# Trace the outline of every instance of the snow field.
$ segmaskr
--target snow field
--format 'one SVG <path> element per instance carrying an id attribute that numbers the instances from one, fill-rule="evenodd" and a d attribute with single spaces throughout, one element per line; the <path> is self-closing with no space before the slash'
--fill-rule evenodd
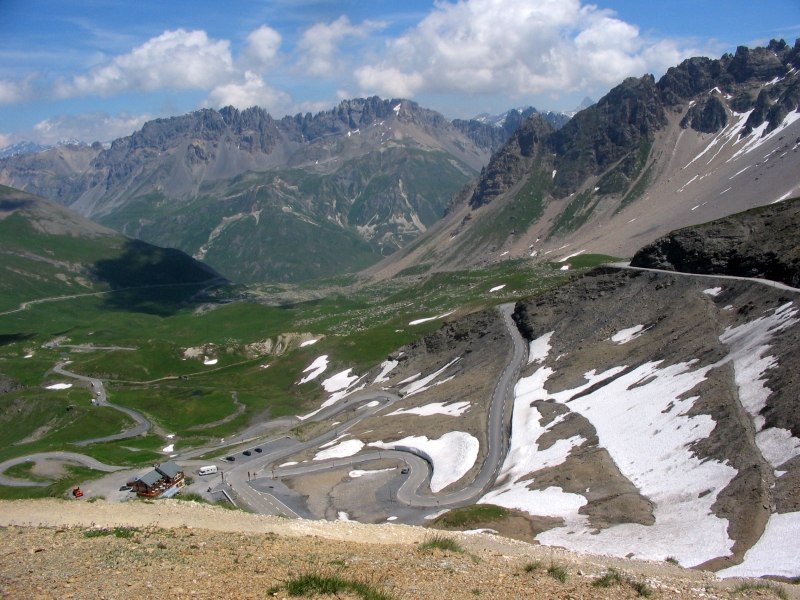
<path id="1" fill-rule="evenodd" d="M 641 336 L 645 332 L 644 325 L 639 324 L 630 328 L 620 330 L 610 338 L 612 342 L 622 345 L 631 341 Z"/>
<path id="2" fill-rule="evenodd" d="M 425 436 L 410 436 L 393 442 L 385 443 L 377 440 L 368 446 L 386 449 L 394 449 L 402 447 L 415 449 L 431 460 L 433 470 L 430 486 L 431 492 L 436 493 L 460 479 L 471 469 L 477 459 L 479 448 L 479 441 L 467 432 L 454 431 L 445 434 L 438 439 L 429 439 Z"/>
<path id="3" fill-rule="evenodd" d="M 715 297 L 721 293 L 723 288 L 721 287 L 714 287 L 712 288 L 704 289 L 702 293 Z"/>
<path id="4" fill-rule="evenodd" d="M 382 383 L 390 380 L 390 378 L 386 376 L 395 368 L 399 365 L 399 361 L 392 360 L 388 360 L 381 363 L 381 371 L 372 384 Z"/>
<path id="5" fill-rule="evenodd" d="M 320 448 L 327 448 L 332 446 L 336 444 L 342 439 L 351 435 L 348 432 L 337 437 L 333 440 L 324 444 L 321 445 Z"/>
<path id="6" fill-rule="evenodd" d="M 365 443 L 357 439 L 353 439 L 342 442 L 324 450 L 319 451 L 312 460 L 316 461 L 335 458 L 343 458 L 355 455 L 364 447 Z"/>
<path id="7" fill-rule="evenodd" d="M 462 401 L 449 404 L 445 402 L 433 403 L 414 408 L 406 409 L 399 409 L 384 416 L 390 416 L 408 414 L 412 414 L 422 416 L 429 416 L 438 414 L 459 417 L 470 407 L 470 402 L 466 401 Z"/>
<path id="8" fill-rule="evenodd" d="M 400 385 L 414 381 L 420 377 L 422 373 L 417 373 L 399 382 L 397 385 Z"/>
<path id="9" fill-rule="evenodd" d="M 489 290 L 489 293 L 493 293 L 501 290 L 506 287 L 506 284 L 502 284 L 498 286 L 496 286 L 494 287 Z"/>
<path id="10" fill-rule="evenodd" d="M 458 361 L 461 357 L 457 357 L 440 369 L 428 376 L 421 379 L 414 378 L 414 381 L 408 385 L 405 389 L 401 390 L 404 396 L 405 397 L 422 392 L 435 386 L 443 384 L 453 379 L 453 376 L 433 384 L 430 383 L 433 381 L 447 369 Z"/>
<path id="11" fill-rule="evenodd" d="M 167 452 L 165 453 L 173 452 L 174 450 L 174 444 L 171 444 L 162 449 L 162 452 Z"/>
<path id="12" fill-rule="evenodd" d="M 586 250 L 584 249 L 582 250 L 581 250 L 566 256 L 558 261 L 556 262 L 564 262 L 571 258 L 572 258 L 584 253 Z"/>
<path id="13" fill-rule="evenodd" d="M 718 577 L 760 577 L 765 574 L 794 578 L 800 573 L 800 553 L 796 542 L 800 539 L 800 511 L 780 514 L 772 514 L 766 526 L 764 533 L 757 543 L 746 552 L 743 563 L 717 572 Z"/>
<path id="14" fill-rule="evenodd" d="M 312 339 L 314 340 L 309 340 L 302 343 L 300 345 L 301 348 L 304 347 L 310 346 L 318 342 L 320 340 L 316 339 Z"/>
<path id="15" fill-rule="evenodd" d="M 551 331 L 530 342 L 529 349 L 528 364 L 534 363 L 541 364 L 546 359 L 551 349 L 550 343 L 549 343 L 554 331 Z"/>
<path id="16" fill-rule="evenodd" d="M 766 143 L 766 142 L 782 133 L 784 129 L 800 119 L 800 112 L 794 111 L 787 114 L 781 124 L 772 131 L 765 135 L 766 130 L 769 125 L 769 121 L 765 121 L 762 125 L 754 129 L 743 146 L 726 162 L 730 162 L 736 160 L 741 156 L 749 153 Z"/>
<path id="17" fill-rule="evenodd" d="M 352 478 L 359 478 L 364 476 L 368 476 L 376 474 L 394 471 L 397 469 L 394 467 L 390 468 L 371 470 L 353 470 L 348 473 L 348 476 Z"/>
<path id="18" fill-rule="evenodd" d="M 355 387 L 365 376 L 350 375 L 351 369 L 347 369 L 330 377 L 322 382 L 323 387 L 328 393 L 333 392 L 326 401 L 324 401 L 318 409 L 306 415 L 298 417 L 301 421 L 309 418 L 317 414 L 324 409 L 336 403 L 346 397 L 365 388 L 367 383 L 363 383 L 359 386 Z M 327 356 L 319 358 L 325 358 L 325 367 L 327 367 Z M 306 371 L 314 367 L 313 363 Z M 303 383 L 306 378 L 299 383 Z"/>
<path id="19" fill-rule="evenodd" d="M 586 417 L 596 429 L 601 446 L 608 451 L 621 473 L 635 485 L 641 494 L 655 504 L 653 525 L 623 524 L 604 530 L 594 536 L 587 517 L 576 514 L 567 520 L 567 527 L 553 529 L 536 537 L 540 542 L 552 545 L 562 545 L 575 550 L 623 556 L 633 551 L 637 558 L 660 560 L 673 555 L 684 565 L 696 565 L 715 557 L 729 555 L 733 542 L 727 535 L 728 521 L 715 516 L 710 509 L 719 494 L 737 474 L 736 470 L 715 460 L 697 458 L 690 449 L 693 443 L 708 437 L 716 425 L 709 415 L 686 416 L 698 397 L 681 398 L 706 378 L 711 366 L 693 370 L 690 363 L 680 363 L 662 368 L 658 362 L 650 362 L 620 376 L 593 392 L 569 402 L 570 409 Z M 567 402 L 563 391 L 557 401 Z"/>
<path id="20" fill-rule="evenodd" d="M 728 556 L 733 543 L 727 536 L 727 520 L 716 517 L 710 510 L 718 495 L 736 475 L 736 471 L 725 464 L 692 456 L 691 444 L 708 436 L 716 425 L 709 415 L 687 416 L 697 397 L 679 399 L 705 379 L 712 366 L 692 370 L 689 362 L 663 367 L 652 361 L 624 374 L 627 367 L 619 366 L 599 374 L 595 370 L 585 373 L 586 384 L 554 394 L 547 392 L 545 384 L 554 371 L 544 366 L 517 383 L 509 452 L 498 479 L 501 485 L 479 501 L 519 509 L 534 515 L 561 517 L 566 525 L 540 534 L 536 539 L 544 544 L 563 546 L 573 550 L 622 556 L 632 552 L 639 558 L 662 560 L 668 556 L 676 556 L 683 564 L 694 565 L 718 556 Z M 556 401 L 588 419 L 595 428 L 601 446 L 607 450 L 622 474 L 638 488 L 641 494 L 655 504 L 653 525 L 623 524 L 596 532 L 587 517 L 577 512 L 587 501 L 583 495 L 569 493 L 552 486 L 544 490 L 529 490 L 531 473 L 563 463 L 574 448 L 585 442 L 580 436 L 559 440 L 544 451 L 538 449 L 537 439 L 565 417 L 558 417 L 546 427 L 541 426 L 541 414 L 530 404 L 537 400 Z M 608 383 L 583 397 L 575 397 L 603 380 Z"/>
<path id="21" fill-rule="evenodd" d="M 72 384 L 66 383 L 58 383 L 46 387 L 45 389 L 54 390 L 59 390 L 68 389 L 72 387 Z"/>
<path id="22" fill-rule="evenodd" d="M 355 381 L 359 379 L 356 375 L 350 375 L 352 369 L 347 369 L 323 381 L 321 385 L 328 393 L 339 391 L 348 387 Z"/>
<path id="23" fill-rule="evenodd" d="M 764 428 L 764 419 L 759 415 L 772 391 L 765 384 L 764 373 L 777 365 L 777 358 L 768 355 L 770 337 L 798 323 L 798 310 L 789 302 L 748 323 L 726 329 L 719 339 L 729 347 L 730 354 L 714 365 L 693 369 L 694 360 L 665 367 L 653 361 L 621 375 L 627 367 L 618 367 L 597 375 L 594 370 L 584 374 L 588 384 L 550 395 L 544 386 L 554 370 L 543 367 L 516 383 L 511 444 L 498 481 L 501 485 L 480 500 L 541 515 L 562 517 L 566 524 L 536 536 L 542 544 L 563 546 L 573 550 L 623 556 L 633 551 L 637 558 L 661 560 L 673 555 L 686 565 L 696 565 L 718 556 L 728 556 L 733 545 L 727 534 L 728 520 L 716 517 L 710 508 L 737 472 L 726 464 L 692 455 L 692 444 L 709 436 L 716 424 L 709 415 L 687 416 L 698 397 L 684 397 L 714 369 L 732 361 L 741 402 L 756 423 L 756 444 L 774 468 L 800 454 L 800 441 L 782 428 Z M 566 493 L 558 487 L 530 491 L 531 473 L 562 463 L 583 440 L 579 435 L 560 441 L 543 451 L 538 450 L 537 439 L 564 418 L 560 416 L 543 428 L 539 412 L 530 404 L 536 400 L 549 400 L 566 404 L 571 410 L 587 418 L 596 430 L 601 446 L 607 450 L 622 474 L 636 486 L 642 495 L 654 503 L 655 524 L 648 526 L 628 523 L 595 532 L 586 517 L 577 512 L 587 502 L 583 495 Z M 720 572 L 720 576 L 759 576 L 767 574 L 795 576 L 800 569 L 800 553 L 791 542 L 800 535 L 800 513 L 773 514 L 762 539 L 746 554 L 744 564 Z M 535 355 L 543 362 L 549 351 L 549 337 L 533 341 L 543 348 Z M 617 377 L 584 397 L 575 397 L 599 381 Z M 621 342 L 642 331 L 642 325 L 619 332 Z"/>
<path id="24" fill-rule="evenodd" d="M 409 324 L 411 326 L 434 320 L 441 319 L 451 314 L 456 311 L 451 311 L 441 315 L 433 317 L 419 319 L 411 321 Z"/>
<path id="25" fill-rule="evenodd" d="M 322 355 L 313 361 L 310 366 L 303 370 L 303 373 L 310 373 L 301 379 L 298 383 L 301 384 L 311 381 L 321 374 L 327 369 L 328 363 L 328 355 Z"/>
<path id="26" fill-rule="evenodd" d="M 217 364 L 218 360 L 219 359 L 214 358 L 210 358 L 206 357 L 204 360 L 204 365 L 213 365 Z"/>
<path id="27" fill-rule="evenodd" d="M 794 457 L 800 455 L 800 439 L 793 437 L 789 430 L 777 428 L 764 429 L 765 419 L 760 413 L 766 405 L 767 399 L 772 392 L 766 385 L 765 372 L 777 366 L 777 359 L 773 356 L 764 356 L 770 349 L 768 343 L 773 335 L 796 324 L 799 319 L 795 317 L 799 312 L 790 301 L 779 307 L 770 314 L 733 328 L 728 327 L 718 339 L 730 347 L 730 353 L 721 363 L 732 361 L 741 404 L 752 417 L 756 431 L 756 443 L 765 458 L 773 467 L 777 467 Z"/>

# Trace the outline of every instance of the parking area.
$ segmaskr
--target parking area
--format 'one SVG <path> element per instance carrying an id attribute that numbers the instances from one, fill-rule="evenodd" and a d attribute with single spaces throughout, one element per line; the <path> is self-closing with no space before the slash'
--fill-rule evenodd
<path id="1" fill-rule="evenodd" d="M 269 454 L 273 452 L 299 444 L 300 442 L 295 439 L 287 437 L 282 437 L 264 444 L 254 445 L 238 452 L 229 454 L 216 460 L 229 464 L 232 467 L 240 465 Z"/>

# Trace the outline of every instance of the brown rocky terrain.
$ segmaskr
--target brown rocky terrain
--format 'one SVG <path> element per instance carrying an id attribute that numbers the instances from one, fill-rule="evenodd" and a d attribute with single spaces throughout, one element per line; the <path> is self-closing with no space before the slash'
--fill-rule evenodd
<path id="1" fill-rule="evenodd" d="M 301 575 L 337 576 L 346 580 L 367 582 L 387 598 L 505 598 L 622 599 L 646 595 L 655 598 L 724 598 L 775 597 L 779 590 L 783 597 L 800 597 L 794 585 L 766 587 L 735 592 L 741 581 L 721 581 L 709 572 L 686 570 L 671 564 L 580 555 L 485 535 L 453 535 L 463 546 L 464 552 L 420 549 L 431 535 L 421 528 L 393 525 L 373 526 L 350 523 L 325 523 L 265 517 L 178 501 L 117 505 L 46 500 L 5 502 L 0 506 L 0 596 L 11 599 L 90 598 L 289 598 L 286 584 Z M 592 584 L 615 568 L 620 577 L 605 588 Z M 547 573 L 553 567 L 563 569 L 564 582 Z M 337 598 L 358 598 L 356 594 L 343 592 Z"/>

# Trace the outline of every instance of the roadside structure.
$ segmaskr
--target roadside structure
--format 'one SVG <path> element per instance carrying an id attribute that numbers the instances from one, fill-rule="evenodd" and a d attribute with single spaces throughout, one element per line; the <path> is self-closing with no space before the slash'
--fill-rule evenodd
<path id="1" fill-rule="evenodd" d="M 134 483 L 133 488 L 139 497 L 152 498 L 168 498 L 177 494 L 185 484 L 184 472 L 182 468 L 172 461 L 168 461 L 159 465 L 155 465 L 153 470 Z"/>

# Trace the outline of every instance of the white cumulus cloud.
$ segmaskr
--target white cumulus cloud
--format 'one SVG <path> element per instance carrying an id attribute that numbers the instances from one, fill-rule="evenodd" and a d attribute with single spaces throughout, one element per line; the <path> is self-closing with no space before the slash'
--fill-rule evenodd
<path id="1" fill-rule="evenodd" d="M 346 38 L 353 38 L 362 39 L 366 38 L 374 31 L 386 27 L 384 22 L 365 21 L 359 25 L 353 25 L 345 15 L 330 23 L 317 23 L 305 31 L 296 46 L 300 56 L 296 66 L 301 72 L 314 77 L 329 77 L 337 74 L 342 69 L 342 60 L 340 52 L 340 46 Z"/>
<path id="2" fill-rule="evenodd" d="M 27 100 L 33 96 L 33 82 L 38 75 L 34 73 L 30 75 L 21 81 L 6 79 L 0 80 L 0 105 L 7 104 L 11 104 Z"/>
<path id="3" fill-rule="evenodd" d="M 262 25 L 247 36 L 246 41 L 246 46 L 242 56 L 245 63 L 255 69 L 266 69 L 274 64 L 278 56 L 282 41 L 282 37 L 280 33 L 266 25 Z"/>
<path id="4" fill-rule="evenodd" d="M 463 0 L 456 3 L 440 2 L 423 20 L 399 37 L 388 40 L 381 58 L 356 69 L 353 75 L 362 90 L 389 96 L 409 96 L 420 92 L 481 94 L 532 95 L 550 92 L 569 92 L 592 86 L 608 87 L 619 83 L 624 77 L 661 69 L 689 55 L 677 42 L 666 41 L 652 43 L 642 37 L 638 27 L 616 18 L 613 12 L 574 0 Z"/>
<path id="5" fill-rule="evenodd" d="M 226 79 L 234 72 L 229 40 L 213 40 L 203 30 L 188 31 L 177 29 L 153 38 L 126 54 L 119 55 L 110 60 L 91 69 L 88 74 L 75 76 L 71 79 L 57 82 L 54 90 L 56 97 L 64 98 L 87 95 L 111 96 L 128 91 L 151 92 L 164 89 L 209 89 Z"/>
<path id="6" fill-rule="evenodd" d="M 217 86 L 210 93 L 204 105 L 218 108 L 230 105 L 243 109 L 256 105 L 275 113 L 287 109 L 291 102 L 291 96 L 287 93 L 271 86 L 266 83 L 261 76 L 250 71 L 246 71 L 242 81 L 228 83 Z"/>

